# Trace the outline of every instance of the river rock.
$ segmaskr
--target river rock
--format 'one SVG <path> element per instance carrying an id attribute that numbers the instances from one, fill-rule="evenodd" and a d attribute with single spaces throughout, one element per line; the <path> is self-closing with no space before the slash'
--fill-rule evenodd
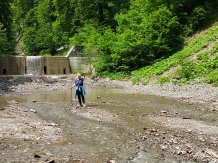
<path id="1" fill-rule="evenodd" d="M 117 163 L 117 162 L 113 160 L 110 160 L 106 163 Z"/>
<path id="2" fill-rule="evenodd" d="M 37 113 L 37 111 L 32 109 L 30 109 L 30 112 Z"/>
<path id="3" fill-rule="evenodd" d="M 41 158 L 41 156 L 37 154 L 34 154 L 34 158 Z"/>

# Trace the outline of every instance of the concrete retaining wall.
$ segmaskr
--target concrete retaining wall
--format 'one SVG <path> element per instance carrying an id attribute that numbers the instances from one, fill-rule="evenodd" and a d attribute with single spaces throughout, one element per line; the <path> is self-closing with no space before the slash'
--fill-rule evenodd
<path id="1" fill-rule="evenodd" d="M 66 56 L 67 57 L 82 57 L 83 53 L 82 53 L 84 46 L 72 46 L 70 50 L 68 52 Z"/>
<path id="2" fill-rule="evenodd" d="M 83 68 L 83 66 L 82 68 L 85 59 L 83 59 L 85 58 L 81 56 L 83 55 L 82 51 L 84 47 L 82 46 L 72 46 L 72 47 L 68 52 L 66 56 L 67 57 L 69 58 L 69 63 L 71 68 L 71 72 L 74 72 Z"/>
<path id="3" fill-rule="evenodd" d="M 71 69 L 72 73 L 73 72 L 77 70 L 80 70 L 81 69 L 84 62 L 84 57 L 69 57 L 69 62 Z"/>
<path id="4" fill-rule="evenodd" d="M 0 75 L 21 75 L 25 74 L 25 57 L 19 56 L 3 56 L 1 57 L 0 58 Z"/>
<path id="5" fill-rule="evenodd" d="M 35 71 L 40 73 L 35 73 L 32 75 L 40 75 L 45 74 L 52 75 L 69 74 L 71 73 L 71 69 L 68 57 L 55 57 L 51 56 L 53 57 L 39 57 L 42 59 L 42 63 L 41 68 L 37 67 L 37 69 L 42 69 L 42 71 Z M 0 75 L 22 75 L 26 74 L 28 67 L 26 61 L 26 57 L 18 56 L 3 56 L 1 57 L 0 58 Z"/>
<path id="6" fill-rule="evenodd" d="M 70 74 L 71 72 L 71 70 L 69 62 L 69 58 L 67 57 L 44 57 L 44 74 L 48 74 L 52 75 L 59 74 Z"/>

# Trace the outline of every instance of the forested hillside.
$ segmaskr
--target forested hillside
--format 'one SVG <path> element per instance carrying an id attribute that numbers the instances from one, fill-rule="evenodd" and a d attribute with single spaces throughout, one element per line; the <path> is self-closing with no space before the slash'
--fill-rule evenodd
<path id="1" fill-rule="evenodd" d="M 183 66 L 174 75 L 158 77 L 157 81 L 162 83 L 176 78 L 180 82 L 186 82 L 204 75 L 206 82 L 213 83 L 218 79 L 212 79 L 204 74 L 209 74 L 213 76 L 217 74 L 217 60 L 216 53 L 211 55 L 201 54 L 197 56 L 198 60 L 187 62 L 184 58 L 200 50 L 208 44 L 201 45 L 201 41 L 195 42 L 200 46 L 195 50 L 190 53 L 184 50 L 188 44 L 186 41 L 189 37 L 205 28 L 216 21 L 218 5 L 218 0 L 115 0 L 47 0 L 0 0 L 0 55 L 11 54 L 15 54 L 14 49 L 16 43 L 22 43 L 22 50 L 27 55 L 65 55 L 67 50 L 73 45 L 80 45 L 84 46 L 84 56 L 97 58 L 95 61 L 89 60 L 95 67 L 99 75 L 123 78 L 130 75 L 134 76 L 132 81 L 136 82 L 143 78 L 142 82 L 147 83 L 153 75 L 160 75 L 171 67 L 181 64 Z M 184 59 L 177 59 L 172 62 L 173 54 Z M 197 68 L 201 73 L 192 73 Z M 59 47 L 64 47 L 63 51 L 57 51 Z M 200 67 L 196 67 L 196 63 L 202 63 Z M 161 70 L 155 69 L 161 64 Z M 211 62 L 205 63 L 208 58 Z M 209 51 L 204 53 L 210 53 Z"/>

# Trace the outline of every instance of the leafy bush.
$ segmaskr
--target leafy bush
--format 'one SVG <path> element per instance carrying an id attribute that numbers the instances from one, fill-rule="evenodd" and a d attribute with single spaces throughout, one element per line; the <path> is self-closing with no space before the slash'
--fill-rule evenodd
<path id="1" fill-rule="evenodd" d="M 197 55 L 197 59 L 200 60 L 208 60 L 209 59 L 207 50 L 206 52 L 201 53 Z"/>
<path id="2" fill-rule="evenodd" d="M 183 78 L 188 79 L 186 80 L 192 79 L 194 78 L 196 74 L 195 71 L 197 69 L 195 64 L 192 62 L 187 62 L 189 63 L 184 63 L 182 66 L 182 68 L 178 70 L 179 77 L 180 76 Z"/>
<path id="3" fill-rule="evenodd" d="M 204 80 L 205 80 L 206 83 L 212 84 L 217 87 L 218 85 L 218 70 L 216 70 L 212 72 L 207 75 Z"/>
<path id="4" fill-rule="evenodd" d="M 108 77 L 113 80 L 121 80 L 129 76 L 129 74 L 125 72 L 118 72 L 116 73 L 109 73 L 104 77 Z"/>
<path id="5" fill-rule="evenodd" d="M 170 82 L 170 78 L 167 76 L 162 76 L 164 77 L 160 77 L 157 79 L 157 83 L 162 84 L 169 82 Z"/>

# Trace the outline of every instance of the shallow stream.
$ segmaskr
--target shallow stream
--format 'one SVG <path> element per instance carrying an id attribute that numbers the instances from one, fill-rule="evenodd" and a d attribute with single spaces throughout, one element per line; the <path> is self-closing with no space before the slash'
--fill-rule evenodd
<path id="1" fill-rule="evenodd" d="M 24 147 L 27 154 L 23 154 L 20 159 L 16 155 L 16 160 L 22 161 L 29 157 L 30 153 L 36 150 L 46 154 L 55 156 L 55 162 L 75 162 L 79 160 L 90 163 L 102 163 L 110 160 L 114 160 L 118 163 L 154 163 L 172 163 L 176 162 L 193 163 L 179 156 L 177 157 L 174 155 L 160 150 L 158 147 L 146 144 L 146 141 L 139 140 L 143 132 L 143 128 L 157 128 L 161 126 L 154 126 L 154 124 L 149 121 L 146 122 L 146 117 L 166 112 L 172 115 L 179 115 L 199 120 L 199 119 L 210 122 L 216 120 L 217 115 L 212 114 L 202 111 L 196 110 L 196 106 L 163 97 L 141 94 L 135 92 L 118 89 L 109 89 L 103 88 L 101 89 L 88 89 L 86 97 L 86 108 L 76 108 L 78 102 L 71 99 L 74 93 L 68 90 L 34 93 L 29 95 L 11 96 L 1 96 L 0 101 L 0 108 L 6 105 L 7 101 L 15 100 L 21 105 L 37 111 L 37 115 L 41 118 L 49 122 L 58 124 L 63 132 L 63 139 L 54 143 L 37 141 L 37 143 L 32 143 L 28 148 Z M 144 117 L 144 121 L 140 121 L 140 117 Z M 24 143 L 28 146 L 28 142 Z"/>

